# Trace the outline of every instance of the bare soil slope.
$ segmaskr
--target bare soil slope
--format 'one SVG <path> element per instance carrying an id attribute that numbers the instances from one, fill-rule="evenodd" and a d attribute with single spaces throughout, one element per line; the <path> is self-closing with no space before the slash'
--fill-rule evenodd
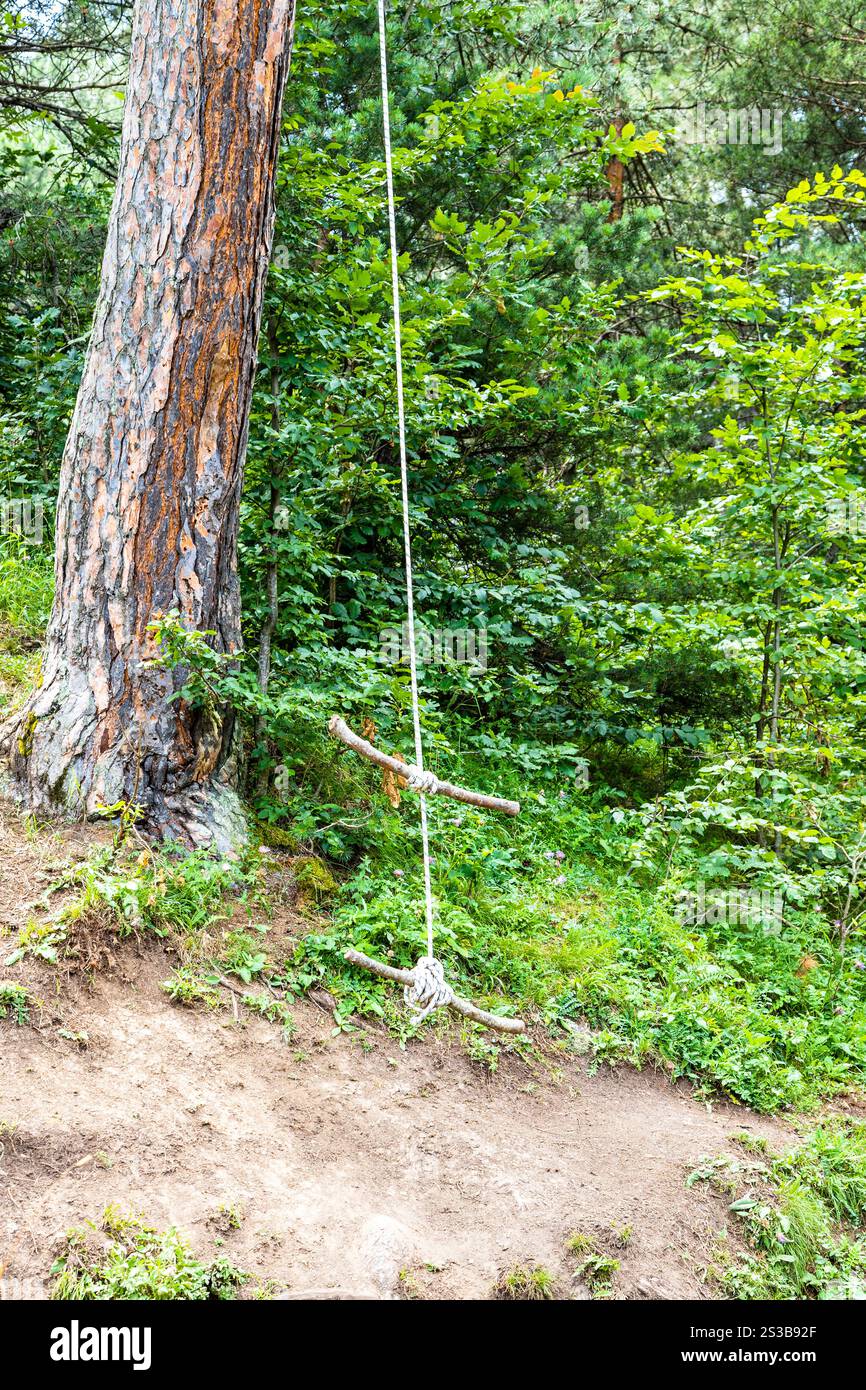
<path id="1" fill-rule="evenodd" d="M 15 1129 L 0 1140 L 0 1265 L 33 1296 L 50 1287 L 49 1270 L 65 1231 L 114 1203 L 159 1225 L 177 1224 L 203 1256 L 220 1238 L 233 1261 L 289 1296 L 488 1297 L 498 1272 L 517 1263 L 538 1262 L 557 1276 L 562 1297 L 587 1297 L 563 1242 L 575 1229 L 591 1235 L 622 1261 L 613 1294 L 625 1298 L 712 1298 L 701 1277 L 725 1204 L 683 1180 L 702 1155 L 731 1150 L 729 1135 L 744 1128 L 783 1143 L 785 1126 L 724 1104 L 711 1109 L 658 1073 L 602 1070 L 592 1077 L 580 1059 L 564 1053 L 532 1068 L 511 1057 L 489 1078 L 443 1038 L 428 1035 L 403 1050 L 383 1030 L 333 1037 L 330 1016 L 307 1003 L 297 1008 L 298 1035 L 288 1046 L 279 1029 L 258 1018 L 188 1011 L 169 1003 L 157 988 L 172 966 L 159 946 L 140 951 L 130 942 L 115 970 L 52 995 L 52 975 L 42 974 L 43 1007 L 34 1029 L 0 1022 L 0 1121 Z M 9 817 L 4 826 L 0 920 L 20 921 L 58 840 L 27 836 Z M 611 1227 L 633 1229 L 627 1248 L 616 1250 Z M 242 1211 L 240 1228 L 232 1231 L 219 1206 Z M 0 973 L 17 979 L 17 966 Z"/>

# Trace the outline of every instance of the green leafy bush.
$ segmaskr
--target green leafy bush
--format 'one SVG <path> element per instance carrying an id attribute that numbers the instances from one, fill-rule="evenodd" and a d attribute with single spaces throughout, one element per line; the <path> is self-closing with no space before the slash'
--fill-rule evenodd
<path id="1" fill-rule="evenodd" d="M 196 1257 L 185 1240 L 173 1227 L 162 1233 L 135 1216 L 124 1216 L 113 1206 L 104 1212 L 100 1225 L 93 1223 L 68 1233 L 65 1250 L 51 1271 L 56 1277 L 51 1297 L 62 1300 L 231 1300 L 248 1276 L 235 1268 L 222 1256 L 205 1263 Z"/>
<path id="2" fill-rule="evenodd" d="M 800 1147 L 767 1161 L 707 1160 L 688 1181 L 711 1181 L 717 1186 L 733 1188 L 736 1195 L 729 1208 L 750 1248 L 742 1254 L 726 1245 L 719 1247 L 713 1273 L 727 1294 L 736 1299 L 860 1299 L 866 1298 L 866 1241 L 859 1235 L 866 1213 L 866 1123 L 833 1118 L 807 1135 Z"/>

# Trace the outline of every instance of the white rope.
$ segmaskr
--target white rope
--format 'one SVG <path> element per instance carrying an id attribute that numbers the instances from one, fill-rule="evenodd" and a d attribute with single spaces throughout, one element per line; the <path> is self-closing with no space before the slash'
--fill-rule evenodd
<path id="1" fill-rule="evenodd" d="M 434 1009 L 450 999 L 452 992 L 444 982 L 443 967 L 434 957 L 433 934 L 433 905 L 426 795 L 435 791 L 438 785 L 434 776 L 424 769 L 417 672 L 414 602 L 403 376 L 399 276 L 387 68 L 385 0 L 378 0 L 381 94 L 389 229 L 399 446 L 407 608 L 407 628 L 414 741 L 416 765 L 407 770 L 407 784 L 419 791 L 424 879 L 427 955 L 420 958 L 415 968 L 415 984 L 406 988 L 407 1003 L 417 1011 L 416 1022 L 420 1022 Z"/>
<path id="2" fill-rule="evenodd" d="M 408 787 L 425 795 L 434 794 L 440 789 L 438 780 L 433 772 L 419 767 L 410 766 L 406 768 L 405 777 Z"/>
<path id="3" fill-rule="evenodd" d="M 448 1005 L 454 997 L 454 992 L 445 980 L 443 964 L 432 956 L 421 956 L 414 967 L 412 984 L 404 986 L 404 1001 L 409 1009 L 415 1014 L 415 1026 L 417 1026 L 436 1009 Z"/>

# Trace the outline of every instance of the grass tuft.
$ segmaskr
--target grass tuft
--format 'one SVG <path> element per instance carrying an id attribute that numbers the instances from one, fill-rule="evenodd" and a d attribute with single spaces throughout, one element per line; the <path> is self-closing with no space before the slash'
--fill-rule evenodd
<path id="1" fill-rule="evenodd" d="M 555 1278 L 551 1273 L 542 1267 L 534 1265 L 516 1265 L 500 1275 L 493 1289 L 493 1298 L 502 1301 L 531 1301 L 554 1300 L 558 1296 Z"/>

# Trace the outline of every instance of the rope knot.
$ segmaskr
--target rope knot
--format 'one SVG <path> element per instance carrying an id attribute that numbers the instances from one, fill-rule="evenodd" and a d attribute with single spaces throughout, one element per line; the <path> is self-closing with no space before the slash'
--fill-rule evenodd
<path id="1" fill-rule="evenodd" d="M 417 1026 L 436 1009 L 448 1005 L 454 997 L 453 991 L 444 979 L 444 965 L 433 956 L 426 955 L 420 957 L 412 973 L 412 983 L 404 986 L 404 1000 L 407 1006 L 415 1015 L 415 1022 Z"/>
<path id="2" fill-rule="evenodd" d="M 406 768 L 404 774 L 408 787 L 422 794 L 435 794 L 439 789 L 439 783 L 437 777 L 430 771 L 411 765 Z"/>

